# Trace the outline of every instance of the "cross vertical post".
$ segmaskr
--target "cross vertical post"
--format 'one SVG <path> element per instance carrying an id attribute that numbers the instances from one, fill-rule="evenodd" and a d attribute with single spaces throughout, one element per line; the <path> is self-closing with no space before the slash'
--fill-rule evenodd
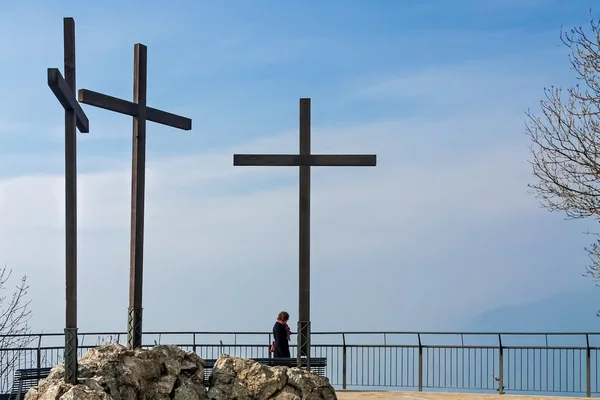
<path id="1" fill-rule="evenodd" d="M 57 68 L 48 68 L 48 85 L 64 108 L 65 134 L 65 301 L 65 327 L 64 331 L 65 339 L 64 357 L 65 363 L 65 382 L 72 384 L 77 383 L 77 287 L 77 145 L 76 134 L 78 129 L 83 133 L 89 132 L 89 122 L 74 95 L 76 88 L 75 41 L 75 28 L 73 18 L 63 18 L 64 54 L 64 79 Z"/>
<path id="2" fill-rule="evenodd" d="M 85 89 L 79 89 L 78 94 L 78 100 L 82 103 L 133 117 L 132 150 L 132 183 L 131 216 L 130 257 L 130 278 L 127 339 L 128 347 L 133 349 L 142 347 L 142 307 L 144 243 L 145 196 L 146 134 L 146 122 L 150 121 L 184 130 L 191 130 L 192 123 L 191 119 L 147 106 L 147 47 L 139 43 L 134 46 L 134 75 L 133 102 Z"/>
<path id="3" fill-rule="evenodd" d="M 137 106 L 137 114 L 133 117 L 132 172 L 131 225 L 130 264 L 130 287 L 128 317 L 128 347 L 133 348 L 140 348 L 142 344 L 142 299 L 143 277 L 144 223 L 145 189 L 146 127 L 147 49 L 144 45 L 136 44 L 134 50 L 134 86 L 133 101 Z"/>
<path id="4" fill-rule="evenodd" d="M 298 365 L 300 366 L 303 358 L 309 367 L 310 351 L 310 216 L 311 184 L 311 174 L 310 165 L 301 165 L 299 168 L 299 297 L 298 334 Z M 302 98 L 300 102 L 299 135 L 300 139 L 299 148 L 301 156 L 310 156 L 311 152 L 311 106 L 309 98 Z"/>
<path id="5" fill-rule="evenodd" d="M 300 151 L 298 155 L 282 154 L 234 154 L 233 159 L 234 166 L 299 166 L 299 304 L 298 327 L 298 352 L 297 357 L 299 368 L 303 364 L 310 365 L 310 341 L 311 337 L 310 304 L 310 208 L 311 166 L 376 166 L 376 155 L 311 155 L 311 98 L 300 98 Z"/>
<path id="6" fill-rule="evenodd" d="M 65 112 L 65 190 L 66 248 L 66 313 L 65 336 L 65 368 L 69 375 L 68 379 L 73 384 L 77 383 L 77 245 L 77 162 L 76 125 L 74 112 Z M 76 89 L 75 54 L 74 19 L 64 19 L 64 66 L 65 80 L 73 93 Z"/>

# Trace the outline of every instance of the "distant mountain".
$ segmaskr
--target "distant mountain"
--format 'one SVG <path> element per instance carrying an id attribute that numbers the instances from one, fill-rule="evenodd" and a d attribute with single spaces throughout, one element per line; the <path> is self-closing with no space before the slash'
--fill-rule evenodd
<path id="1" fill-rule="evenodd" d="M 515 306 L 506 306 L 497 308 L 484 313 L 472 319 L 465 330 L 472 331 L 538 331 L 583 331 L 600 332 L 600 319 L 595 315 L 600 306 L 600 288 L 590 284 L 590 288 L 575 292 L 566 292 L 557 294 L 544 299 L 523 305 Z"/>

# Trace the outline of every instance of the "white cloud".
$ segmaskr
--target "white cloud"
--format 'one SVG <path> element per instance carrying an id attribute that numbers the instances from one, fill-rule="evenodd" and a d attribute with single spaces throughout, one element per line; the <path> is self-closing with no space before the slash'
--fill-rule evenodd
<path id="1" fill-rule="evenodd" d="M 471 232 L 483 232 L 491 237 L 502 234 L 503 229 L 518 230 L 543 216 L 525 190 L 530 173 L 521 141 L 508 141 L 503 147 L 464 147 L 448 153 L 445 140 L 437 140 L 448 129 L 469 133 L 481 128 L 464 117 L 442 122 L 392 121 L 347 129 L 313 129 L 315 153 L 377 153 L 377 168 L 313 168 L 312 234 L 313 290 L 313 317 L 316 329 L 331 329 L 329 314 L 338 314 L 347 328 L 364 329 L 386 323 L 420 327 L 439 326 L 506 302 L 506 291 L 515 275 L 532 276 L 526 271 L 539 271 L 542 266 L 523 263 L 503 265 L 503 274 L 497 275 L 498 264 L 516 259 L 500 254 L 516 252 L 527 255 L 527 248 L 510 249 L 510 243 L 482 242 L 477 252 L 482 258 L 469 256 L 472 244 L 480 239 Z M 150 160 L 147 171 L 145 308 L 147 327 L 157 329 L 260 329 L 275 311 L 283 307 L 295 312 L 297 305 L 297 169 L 293 168 L 232 167 L 232 152 L 293 152 L 298 142 L 295 131 L 216 152 Z M 80 323 L 81 329 L 124 329 L 128 290 L 130 175 L 125 159 L 104 160 L 105 172 L 79 174 L 79 240 Z M 0 219 L 3 229 L 0 252 L 17 271 L 31 274 L 37 327 L 60 329 L 63 314 L 64 212 L 63 180 L 60 175 L 38 175 L 0 180 Z M 560 285 L 575 285 L 572 268 L 554 268 L 561 271 L 541 288 L 528 278 L 514 287 L 528 293 L 513 292 L 511 298 L 527 300 Z M 500 134 L 504 130 L 502 120 L 490 125 Z M 523 244 L 535 242 L 540 238 L 524 237 Z M 365 321 L 357 326 L 353 321 L 357 314 Z M 486 251 L 499 257 L 496 261 L 487 259 Z M 449 255 L 452 265 L 444 265 L 445 254 Z M 385 319 L 391 313 L 395 315 L 394 322 Z M 494 276 L 494 287 L 485 285 Z"/>
<path id="2" fill-rule="evenodd" d="M 450 110 L 463 110 L 467 107 L 474 110 L 507 109 L 523 109 L 539 99 L 543 88 L 564 79 L 564 72 L 568 71 L 569 67 L 564 48 L 542 49 L 531 52 L 520 51 L 513 54 L 504 54 L 500 57 L 483 60 L 470 60 L 459 64 L 430 66 L 396 76 L 378 77 L 356 92 L 356 97 L 361 98 L 383 100 L 406 100 L 427 110 L 443 108 Z"/>
<path id="3" fill-rule="evenodd" d="M 449 329 L 463 319 L 503 304 L 528 301 L 580 284 L 577 278 L 586 256 L 580 249 L 588 239 L 578 233 L 582 230 L 540 210 L 525 190 L 530 174 L 522 125 L 524 108 L 538 98 L 546 81 L 553 81 L 555 71 L 539 71 L 532 66 L 552 64 L 538 54 L 540 61 L 516 68 L 512 60 L 432 69 L 415 74 L 378 77 L 371 87 L 344 101 L 347 106 L 379 101 L 403 111 L 403 101 L 417 110 L 409 117 L 379 120 L 362 107 L 357 114 L 372 122 L 358 126 L 329 125 L 313 127 L 313 153 L 377 153 L 377 168 L 314 168 L 312 178 L 313 329 Z M 209 99 L 204 109 L 191 102 L 184 113 L 194 118 L 195 131 L 177 137 L 177 156 L 164 156 L 164 143 L 154 138 L 171 129 L 152 125 L 148 146 L 145 269 L 145 329 L 267 329 L 274 315 L 282 309 L 297 311 L 297 169 L 291 168 L 232 167 L 232 153 L 296 153 L 298 144 L 295 128 L 270 137 L 237 143 L 235 147 L 205 149 L 224 132 L 199 129 L 204 114 L 240 132 L 250 131 L 246 124 L 263 127 L 244 110 L 232 115 L 228 91 L 221 106 L 211 107 L 217 94 L 199 88 L 202 96 Z M 11 65 L 14 71 L 34 76 L 22 87 L 6 81 L 3 91 L 15 94 L 3 103 L 7 123 L 0 124 L 0 132 L 17 130 L 23 121 L 37 126 L 45 134 L 25 137 L 17 144 L 29 152 L 0 157 L 0 255 L 17 272 L 30 274 L 36 329 L 61 330 L 64 310 L 64 202 L 62 140 L 62 112 L 45 83 L 45 67 L 60 64 L 60 17 L 43 29 L 54 32 L 38 43 L 31 35 L 12 45 L 7 54 L 35 43 L 36 62 Z M 79 317 L 81 330 L 125 329 L 128 292 L 131 118 L 86 107 L 93 132 L 79 138 Z M 82 42 L 99 44 L 78 49 L 80 85 L 128 99 L 131 86 L 131 47 L 114 44 L 139 42 L 135 29 L 107 30 L 108 37 L 101 36 L 103 23 L 91 25 L 77 17 Z M 154 65 L 179 64 L 166 80 L 156 79 L 151 92 L 168 109 L 179 101 L 162 97 L 159 93 L 195 93 L 187 82 L 197 66 L 165 56 Z M 260 57 L 247 51 L 241 55 L 256 68 L 263 62 L 287 61 L 308 50 L 301 38 L 279 58 L 259 42 Z M 211 79 L 249 101 L 247 107 L 259 107 L 252 91 L 226 82 L 244 71 Z M 216 74 L 222 65 L 247 68 L 228 56 L 203 68 Z M 270 102 L 259 105 L 275 118 L 280 117 L 280 93 Z M 326 44 L 361 59 L 365 57 L 346 41 L 346 48 L 331 38 Z M 341 61 L 315 54 L 313 60 L 338 66 Z M 321 93 L 339 98 L 334 85 Z M 240 45 L 239 37 L 226 37 L 234 48 Z M 285 45 L 277 38 L 271 42 L 277 48 Z"/>

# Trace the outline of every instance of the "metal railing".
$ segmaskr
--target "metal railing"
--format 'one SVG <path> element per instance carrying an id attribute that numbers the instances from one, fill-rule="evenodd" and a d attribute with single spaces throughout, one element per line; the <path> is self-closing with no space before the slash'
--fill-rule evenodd
<path id="1" fill-rule="evenodd" d="M 312 332 L 311 357 L 327 357 L 326 375 L 336 389 L 446 391 L 491 393 L 584 395 L 588 397 L 600 394 L 600 333 L 496 333 L 474 332 L 469 333 L 443 332 Z M 158 344 L 175 344 L 189 351 L 194 351 L 206 359 L 213 359 L 224 353 L 245 358 L 268 357 L 272 334 L 264 332 L 148 332 L 143 335 L 144 348 Z M 2 365 L 3 360 L 14 360 L 8 371 L 0 376 L 0 393 L 10 391 L 13 373 L 16 369 L 52 366 L 62 362 L 64 338 L 62 334 L 37 334 L 30 348 L 0 348 L 0 371 L 5 370 L 7 365 Z M 126 333 L 79 333 L 79 358 L 90 348 L 110 342 L 126 343 Z M 296 357 L 296 346 L 292 344 L 292 357 Z"/>

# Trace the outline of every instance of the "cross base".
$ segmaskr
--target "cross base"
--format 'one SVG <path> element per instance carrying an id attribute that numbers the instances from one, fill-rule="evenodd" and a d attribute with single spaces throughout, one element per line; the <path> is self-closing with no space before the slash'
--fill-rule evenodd
<path id="1" fill-rule="evenodd" d="M 77 341 L 78 339 L 77 334 L 78 328 L 64 328 L 65 342 L 64 354 L 65 376 L 65 382 L 73 385 L 77 384 L 77 371 L 78 367 L 77 352 Z"/>
<path id="2" fill-rule="evenodd" d="M 128 308 L 128 321 L 127 340 L 127 344 L 128 348 L 133 349 L 142 348 L 142 308 Z"/>
<path id="3" fill-rule="evenodd" d="M 298 340 L 297 363 L 298 367 L 302 367 L 304 364 L 308 369 L 310 366 L 310 344 L 311 330 L 310 321 L 298 321 L 298 326 L 297 330 Z"/>

